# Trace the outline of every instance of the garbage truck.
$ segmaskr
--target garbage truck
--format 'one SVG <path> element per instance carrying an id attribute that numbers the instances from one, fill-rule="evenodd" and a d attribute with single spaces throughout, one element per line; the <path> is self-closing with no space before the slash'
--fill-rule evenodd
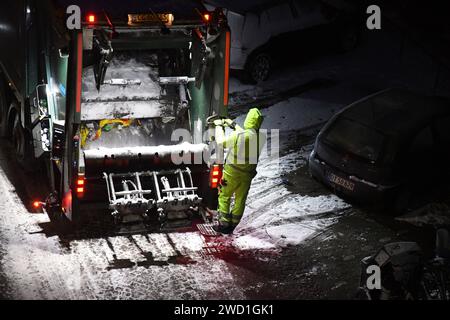
<path id="1" fill-rule="evenodd" d="M 11 140 L 17 160 L 24 168 L 33 169 L 45 165 L 51 194 L 41 203 L 54 221 L 82 222 L 87 213 L 109 211 L 116 221 L 123 222 L 130 217 L 156 218 L 162 224 L 188 218 L 197 212 L 205 218 L 217 206 L 216 198 L 221 168 L 207 134 L 211 119 L 227 117 L 230 33 L 225 16 L 220 9 L 209 13 L 200 1 L 190 0 L 166 1 L 4 0 L 0 4 L 0 135 Z"/>

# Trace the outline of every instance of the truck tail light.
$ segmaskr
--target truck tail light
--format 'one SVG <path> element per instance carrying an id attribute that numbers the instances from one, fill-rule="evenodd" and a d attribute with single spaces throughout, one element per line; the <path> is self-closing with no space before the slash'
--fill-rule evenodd
<path id="1" fill-rule="evenodd" d="M 82 197 L 84 195 L 85 189 L 85 180 L 84 176 L 79 176 L 76 182 L 76 192 L 78 196 L 78 197 Z"/>
<path id="2" fill-rule="evenodd" d="M 97 20 L 95 15 L 93 14 L 89 14 L 86 19 L 89 24 L 95 24 Z"/>
<path id="3" fill-rule="evenodd" d="M 41 208 L 42 206 L 42 202 L 38 201 L 34 201 L 33 204 L 33 208 L 37 210 Z"/>
<path id="4" fill-rule="evenodd" d="M 214 189 L 218 188 L 218 186 L 222 177 L 222 169 L 220 165 L 213 165 L 210 172 L 210 187 Z"/>
<path id="5" fill-rule="evenodd" d="M 43 208 L 45 207 L 45 203 L 41 201 L 38 200 L 34 200 L 32 203 L 32 212 L 35 213 L 41 213 Z"/>

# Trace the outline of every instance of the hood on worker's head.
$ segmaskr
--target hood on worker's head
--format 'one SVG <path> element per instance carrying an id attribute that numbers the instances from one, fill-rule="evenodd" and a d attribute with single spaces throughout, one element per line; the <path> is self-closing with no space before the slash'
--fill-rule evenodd
<path id="1" fill-rule="evenodd" d="M 258 130 L 260 129 L 264 119 L 262 114 L 259 109 L 255 108 L 253 108 L 248 112 L 244 125 L 244 129 L 251 129 Z"/>

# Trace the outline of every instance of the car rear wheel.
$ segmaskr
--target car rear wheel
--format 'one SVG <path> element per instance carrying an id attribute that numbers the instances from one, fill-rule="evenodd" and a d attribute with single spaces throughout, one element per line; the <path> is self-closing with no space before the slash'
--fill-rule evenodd
<path id="1" fill-rule="evenodd" d="M 257 54 L 250 58 L 247 69 L 247 73 L 251 81 L 258 83 L 265 81 L 268 79 L 272 70 L 272 59 L 268 53 L 263 52 Z"/>

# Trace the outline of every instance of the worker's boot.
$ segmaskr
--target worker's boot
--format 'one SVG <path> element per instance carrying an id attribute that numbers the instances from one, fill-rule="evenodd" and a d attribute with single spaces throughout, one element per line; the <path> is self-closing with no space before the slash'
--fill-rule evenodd
<path id="1" fill-rule="evenodd" d="M 214 226 L 214 230 L 219 233 L 226 234 L 232 234 L 234 231 L 235 227 L 230 225 L 224 225 L 220 223 L 218 225 Z"/>
<path id="2" fill-rule="evenodd" d="M 221 216 L 222 219 L 219 219 L 219 223 L 213 227 L 214 230 L 219 233 L 226 234 L 232 234 L 235 228 L 230 222 L 224 221 L 224 216 Z M 231 217 L 231 215 L 227 215 L 225 218 Z"/>

